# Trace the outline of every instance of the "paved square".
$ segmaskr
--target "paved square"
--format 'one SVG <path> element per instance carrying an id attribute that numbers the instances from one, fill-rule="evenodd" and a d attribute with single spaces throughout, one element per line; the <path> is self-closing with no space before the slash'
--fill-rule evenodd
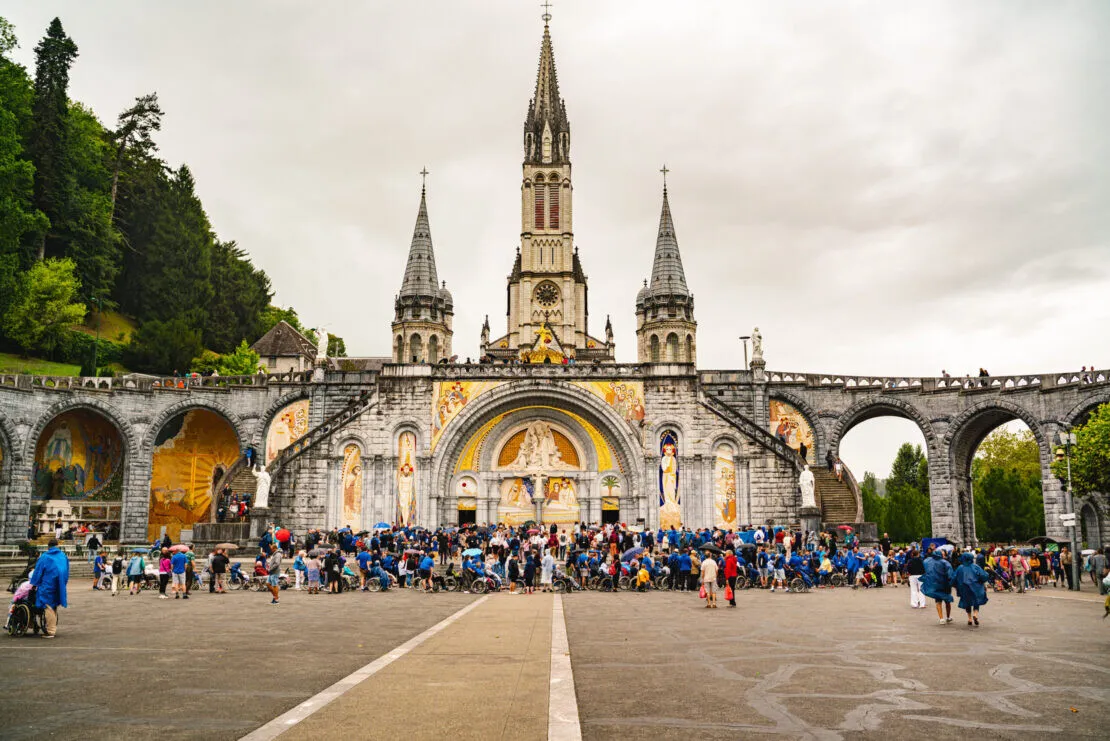
<path id="1" fill-rule="evenodd" d="M 1110 621 L 1102 622 L 1099 598 L 1050 590 L 1024 595 L 992 595 L 979 630 L 969 630 L 958 612 L 950 626 L 938 626 L 933 610 L 910 611 L 906 588 L 776 595 L 742 591 L 739 609 L 706 610 L 693 594 L 576 593 L 561 597 L 583 739 L 733 739 L 767 733 L 786 738 L 1103 738 L 1110 721 Z M 281 739 L 343 735 L 362 738 L 548 739 L 548 717 L 566 709 L 548 705 L 555 598 L 550 595 L 521 596 L 411 593 L 320 595 L 286 592 L 274 608 L 263 593 L 197 594 L 187 602 L 91 593 L 73 582 L 70 608 L 62 611 L 58 640 L 0 638 L 0 737 L 7 739 L 239 739 L 344 679 L 342 695 L 291 725 Z M 384 655 L 393 661 L 357 683 L 351 675 Z M 395 649 L 418 635 L 428 637 L 404 653 Z"/>

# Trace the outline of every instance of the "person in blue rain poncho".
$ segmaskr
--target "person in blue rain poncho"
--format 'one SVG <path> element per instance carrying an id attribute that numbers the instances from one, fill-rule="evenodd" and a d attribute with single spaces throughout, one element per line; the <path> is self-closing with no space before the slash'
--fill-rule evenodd
<path id="1" fill-rule="evenodd" d="M 954 581 L 959 599 L 958 606 L 966 611 L 968 618 L 968 626 L 979 627 L 979 608 L 988 601 L 985 585 L 989 580 L 989 576 L 975 561 L 974 554 L 965 551 L 961 556 L 961 564 L 954 572 Z"/>
<path id="2" fill-rule="evenodd" d="M 924 563 L 925 570 L 922 580 L 922 593 L 927 597 L 934 599 L 940 624 L 952 623 L 951 609 L 953 598 L 951 592 L 953 586 L 954 574 L 952 567 L 940 551 L 934 549 Z"/>
<path id="3" fill-rule="evenodd" d="M 69 565 L 68 558 L 59 548 L 56 540 L 50 539 L 48 550 L 41 554 L 35 564 L 29 584 L 36 589 L 35 608 L 43 612 L 44 622 L 43 638 L 50 639 L 56 637 L 57 621 L 57 608 L 67 606 L 67 598 L 66 587 L 69 576 Z"/>

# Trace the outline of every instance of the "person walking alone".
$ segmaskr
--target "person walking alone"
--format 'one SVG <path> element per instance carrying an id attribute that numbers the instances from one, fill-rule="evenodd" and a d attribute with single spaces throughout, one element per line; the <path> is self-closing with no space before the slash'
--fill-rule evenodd
<path id="1" fill-rule="evenodd" d="M 168 599 L 165 591 L 170 579 L 171 569 L 171 561 L 167 547 L 161 549 L 159 561 L 159 599 Z"/>
<path id="2" fill-rule="evenodd" d="M 923 609 L 927 607 L 927 602 L 925 596 L 922 591 L 922 578 L 925 572 L 924 562 L 916 548 L 911 550 L 906 563 L 906 571 L 909 577 L 910 589 L 910 602 L 911 608 L 918 609 Z"/>
<path id="3" fill-rule="evenodd" d="M 724 572 L 728 589 L 726 596 L 729 602 L 729 607 L 735 608 L 737 606 L 735 598 L 737 577 L 738 577 L 738 561 L 734 551 L 729 550 L 725 558 L 724 565 Z"/>
<path id="4" fill-rule="evenodd" d="M 268 576 L 268 588 L 272 596 L 271 605 L 279 604 L 280 580 L 282 565 L 283 553 L 281 548 L 274 548 L 267 562 Z"/>
<path id="5" fill-rule="evenodd" d="M 44 612 L 44 631 L 42 637 L 46 639 L 56 638 L 58 616 L 57 611 L 59 607 L 67 607 L 66 587 L 69 576 L 69 562 L 67 557 L 58 547 L 57 540 L 51 539 L 48 544 L 48 550 L 38 558 L 30 580 L 30 585 L 36 588 L 35 608 Z"/>

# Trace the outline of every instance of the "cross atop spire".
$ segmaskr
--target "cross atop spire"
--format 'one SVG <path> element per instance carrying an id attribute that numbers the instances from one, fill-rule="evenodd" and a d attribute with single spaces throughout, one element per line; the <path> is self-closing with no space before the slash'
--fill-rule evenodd
<path id="1" fill-rule="evenodd" d="M 650 288 L 657 291 L 668 293 L 689 294 L 685 278 L 666 188 L 664 188 L 663 200 Z"/>
<path id="2" fill-rule="evenodd" d="M 550 22 L 552 16 L 549 11 L 551 3 L 547 0 L 540 5 L 544 8 L 544 13 L 542 16 L 545 26 Z"/>
<path id="3" fill-rule="evenodd" d="M 669 171 L 670 171 L 667 167 L 665 162 L 660 170 L 663 176 L 663 183 L 664 191 L 666 191 L 666 177 Z"/>
<path id="4" fill-rule="evenodd" d="M 425 165 L 420 172 L 422 176 L 422 193 L 424 192 L 426 184 L 426 177 L 429 173 Z"/>
<path id="5" fill-rule="evenodd" d="M 422 187 L 420 203 L 401 290 L 401 295 L 435 296 L 440 288 L 440 284 L 437 273 L 427 210 L 425 189 Z"/>

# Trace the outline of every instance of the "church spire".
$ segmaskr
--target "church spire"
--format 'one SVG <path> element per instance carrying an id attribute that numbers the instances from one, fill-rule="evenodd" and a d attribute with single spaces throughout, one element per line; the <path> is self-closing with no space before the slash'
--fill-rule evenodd
<path id="1" fill-rule="evenodd" d="M 652 292 L 669 295 L 689 295 L 686 283 L 681 258 L 671 213 L 666 185 L 663 186 L 663 200 L 650 286 Z"/>
<path id="2" fill-rule="evenodd" d="M 549 26 L 550 14 L 545 12 L 543 34 L 534 96 L 530 102 L 524 128 L 525 160 L 529 162 L 562 164 L 569 161 L 569 124 L 563 100 L 560 96 L 553 50 Z"/>
<path id="3" fill-rule="evenodd" d="M 426 203 L 426 188 L 422 186 L 419 208 L 400 294 L 404 296 L 422 295 L 427 296 L 436 296 L 439 286 Z"/>

